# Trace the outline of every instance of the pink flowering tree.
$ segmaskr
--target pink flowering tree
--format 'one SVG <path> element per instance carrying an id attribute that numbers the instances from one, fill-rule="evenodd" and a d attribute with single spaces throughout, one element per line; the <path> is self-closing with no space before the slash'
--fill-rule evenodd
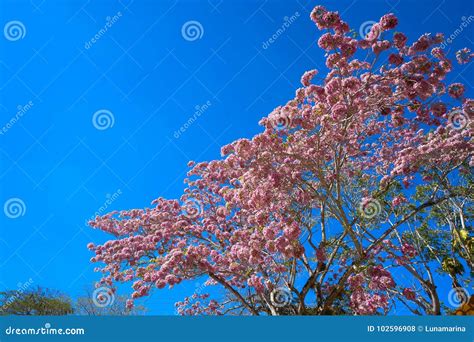
<path id="1" fill-rule="evenodd" d="M 439 314 L 448 312 L 448 295 L 438 290 L 454 288 L 459 297 L 467 296 L 474 247 L 471 227 L 473 214 L 472 139 L 474 100 L 467 98 L 465 86 L 460 83 L 446 83 L 454 64 L 440 47 L 444 36 L 426 34 L 413 41 L 395 29 L 399 20 L 391 13 L 383 16 L 366 37 L 355 38 L 348 25 L 336 13 L 319 6 L 311 12 L 311 19 L 323 33 L 317 43 L 325 53 L 327 71 L 322 78 L 316 70 L 306 71 L 294 98 L 261 120 L 263 131 L 250 139 L 240 139 L 222 148 L 223 159 L 199 163 L 191 162 L 184 194 L 180 199 L 156 199 L 150 208 L 114 212 L 95 219 L 90 225 L 113 235 L 113 239 L 102 245 L 88 244 L 103 275 L 100 285 L 113 287 L 116 282 L 132 282 L 134 291 L 128 304 L 159 289 L 168 288 L 189 280 L 206 279 L 204 290 L 192 293 L 176 305 L 179 313 L 185 315 L 207 314 L 262 315 L 389 314 L 403 308 L 417 314 Z M 473 55 L 467 48 L 456 53 L 458 63 L 468 63 Z"/>

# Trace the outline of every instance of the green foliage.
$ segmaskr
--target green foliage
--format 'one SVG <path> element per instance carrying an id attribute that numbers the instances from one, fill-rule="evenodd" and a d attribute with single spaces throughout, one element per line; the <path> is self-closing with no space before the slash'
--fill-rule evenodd
<path id="1" fill-rule="evenodd" d="M 462 264 L 456 258 L 448 257 L 449 258 L 445 258 L 442 262 L 442 268 L 444 271 L 452 276 L 461 275 L 464 273 L 464 268 Z"/>
<path id="2" fill-rule="evenodd" d="M 27 291 L 12 290 L 0 292 L 0 315 L 66 315 L 74 313 L 70 298 L 57 291 L 53 290 L 37 287 Z"/>

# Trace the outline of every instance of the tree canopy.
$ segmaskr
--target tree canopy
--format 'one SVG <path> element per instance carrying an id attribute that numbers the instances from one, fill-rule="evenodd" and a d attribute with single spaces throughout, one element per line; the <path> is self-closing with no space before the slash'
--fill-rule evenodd
<path id="1" fill-rule="evenodd" d="M 317 5 L 309 16 L 318 29 L 324 31 L 317 43 L 325 54 L 327 70 L 310 70 L 304 74 L 294 97 L 261 120 L 262 132 L 249 139 L 243 138 L 221 148 L 223 158 L 207 162 L 191 162 L 184 193 L 180 199 L 157 198 L 150 208 L 113 212 L 92 221 L 90 225 L 113 235 L 104 245 L 87 245 L 96 255 L 90 260 L 101 265 L 96 269 L 103 274 L 101 284 L 113 288 L 116 282 L 133 282 L 133 295 L 127 306 L 132 307 L 135 299 L 149 295 L 152 290 L 173 286 L 187 280 L 207 277 L 205 290 L 193 294 L 176 304 L 179 314 L 294 315 L 343 314 L 387 314 L 403 308 L 415 314 L 442 314 L 468 299 L 474 240 L 472 233 L 473 201 L 473 127 L 474 99 L 468 98 L 465 84 L 448 82 L 455 65 L 442 46 L 443 34 L 425 34 L 413 40 L 397 30 L 398 18 L 393 14 L 384 15 L 365 37 L 357 37 L 338 13 Z M 456 63 L 467 64 L 473 55 L 468 48 L 455 54 Z M 440 284 L 447 284 L 448 294 L 440 292 Z"/>
<path id="2" fill-rule="evenodd" d="M 73 307 L 71 299 L 58 291 L 37 286 L 33 288 L 24 290 L 11 290 L 0 292 L 0 315 L 36 315 L 40 316 L 45 315 L 67 315 L 73 313 Z"/>

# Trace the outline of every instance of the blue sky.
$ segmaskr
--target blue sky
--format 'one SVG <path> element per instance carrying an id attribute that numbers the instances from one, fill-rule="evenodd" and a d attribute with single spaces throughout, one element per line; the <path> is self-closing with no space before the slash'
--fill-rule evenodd
<path id="1" fill-rule="evenodd" d="M 464 16 L 473 14 L 473 2 L 456 0 L 402 1 L 365 0 L 345 1 L 134 1 L 126 0 L 81 1 L 1 0 L 0 5 L 0 23 L 2 27 L 15 20 L 22 23 L 20 40 L 4 32 L 0 39 L 0 130 L 0 205 L 18 197 L 24 205 L 23 216 L 12 218 L 0 211 L 0 289 L 12 288 L 31 279 L 38 285 L 54 288 L 76 297 L 99 278 L 89 260 L 92 255 L 85 247 L 89 241 L 104 242 L 107 236 L 86 226 L 84 222 L 108 202 L 108 210 L 146 207 L 158 196 L 177 198 L 181 193 L 188 160 L 202 161 L 219 158 L 221 146 L 241 137 L 250 137 L 261 130 L 257 122 L 274 108 L 292 97 L 303 71 L 315 68 L 323 69 L 323 53 L 315 46 L 320 33 L 309 19 L 310 10 L 319 3 L 339 12 L 357 30 L 366 21 L 377 20 L 387 12 L 395 12 L 400 20 L 399 30 L 407 32 L 412 39 L 426 32 L 443 32 L 449 35 L 459 28 Z M 173 314 L 174 303 L 196 286 L 192 282 L 172 291 L 156 292 L 146 303 L 151 314 Z M 472 30 L 470 26 L 448 46 L 454 51 L 465 46 L 472 47 Z M 182 26 L 191 21 L 197 21 L 200 35 L 183 37 Z M 93 123 L 93 115 L 113 117 L 113 125 L 105 128 Z M 293 23 L 273 43 L 263 46 L 285 22 L 285 17 Z M 473 73 L 461 70 L 453 75 L 459 81 L 466 82 Z M 185 128 L 185 123 L 192 117 L 198 118 Z M 106 25 L 109 16 L 110 24 L 105 32 L 99 33 Z M 6 125 L 16 117 L 14 124 Z"/>

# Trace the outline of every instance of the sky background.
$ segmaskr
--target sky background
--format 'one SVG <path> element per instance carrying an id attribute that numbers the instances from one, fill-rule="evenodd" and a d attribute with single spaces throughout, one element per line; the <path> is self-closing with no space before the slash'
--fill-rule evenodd
<path id="1" fill-rule="evenodd" d="M 472 1 L 449 0 L 409 1 L 360 0 L 348 1 L 139 1 L 123 0 L 81 1 L 1 0 L 0 5 L 0 29 L 12 21 L 23 23 L 21 40 L 4 32 L 0 38 L 0 207 L 0 290 L 13 289 L 32 278 L 34 284 L 56 289 L 75 297 L 100 278 L 89 261 L 93 254 L 85 248 L 88 242 L 102 243 L 108 239 L 106 234 L 89 228 L 85 222 L 109 201 L 107 211 L 146 207 L 157 197 L 180 198 L 188 160 L 204 161 L 220 157 L 220 147 L 241 137 L 251 137 L 262 129 L 257 122 L 275 107 L 292 98 L 304 71 L 314 68 L 324 70 L 324 55 L 316 44 L 320 34 L 309 17 L 312 8 L 319 3 L 338 11 L 357 32 L 366 21 L 376 21 L 385 13 L 394 12 L 400 19 L 399 29 L 407 33 L 411 40 L 426 32 L 443 32 L 448 36 L 458 29 L 464 19 L 474 14 Z M 174 314 L 174 303 L 193 291 L 200 283 L 190 282 L 170 291 L 157 291 L 144 302 L 151 314 Z M 473 28 L 469 25 L 448 47 L 453 52 L 465 46 L 473 48 Z M 12 199 L 22 200 L 22 215 L 13 219 L 3 211 L 4 204 Z M 453 79 L 467 84 L 471 90 L 472 71 L 465 66 L 453 73 Z M 182 27 L 191 20 L 199 23 L 197 36 L 183 36 Z M 113 125 L 100 126 L 92 120 L 96 112 L 113 119 Z M 292 22 L 272 44 L 267 42 L 286 21 Z M 95 43 L 90 41 L 107 23 L 108 17 L 111 24 Z M 20 109 L 24 114 L 12 125 L 7 125 Z M 185 123 L 192 117 L 198 118 L 185 128 Z"/>

